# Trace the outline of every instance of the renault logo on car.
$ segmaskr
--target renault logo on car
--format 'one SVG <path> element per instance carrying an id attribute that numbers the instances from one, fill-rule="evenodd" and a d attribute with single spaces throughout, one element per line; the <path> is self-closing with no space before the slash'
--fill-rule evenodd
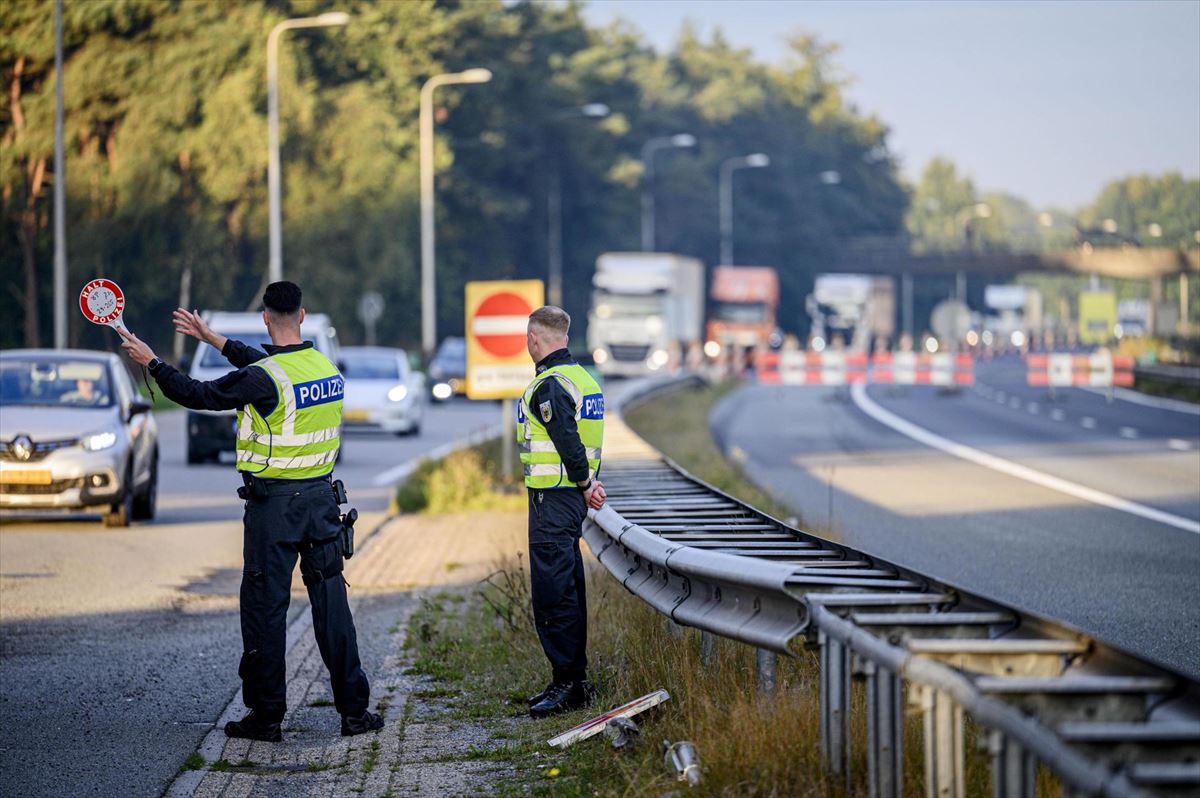
<path id="1" fill-rule="evenodd" d="M 26 435 L 18 435 L 13 440 L 10 445 L 11 450 L 17 460 L 24 461 L 28 461 L 32 457 L 34 450 L 34 445 L 30 437 Z"/>

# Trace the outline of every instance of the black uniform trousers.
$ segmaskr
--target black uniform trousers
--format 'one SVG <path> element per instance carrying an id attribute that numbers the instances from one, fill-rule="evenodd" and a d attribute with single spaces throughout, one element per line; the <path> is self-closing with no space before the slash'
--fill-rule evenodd
<path id="1" fill-rule="evenodd" d="M 532 603 L 536 630 L 545 653 L 552 667 L 552 679 L 556 684 L 586 679 L 586 661 L 587 618 L 584 567 L 580 549 L 582 526 L 587 510 L 583 494 L 573 486 L 565 489 L 528 490 L 529 512 L 528 516 Z"/>
<path id="2" fill-rule="evenodd" d="M 369 684 L 360 662 L 354 622 L 349 608 L 340 543 L 340 515 L 331 484 L 327 479 L 287 481 L 261 481 L 268 495 L 246 501 L 244 521 L 244 569 L 240 593 L 240 610 L 243 652 L 238 672 L 243 681 L 244 705 L 269 717 L 281 719 L 286 712 L 286 621 L 292 578 L 297 556 L 310 601 L 314 634 L 324 662 L 330 674 L 335 706 L 341 715 L 361 716 L 369 706 Z"/>

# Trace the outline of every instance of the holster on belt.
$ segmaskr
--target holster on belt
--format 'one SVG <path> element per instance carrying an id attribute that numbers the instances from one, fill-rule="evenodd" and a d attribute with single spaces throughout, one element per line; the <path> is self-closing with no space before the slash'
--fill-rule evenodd
<path id="1" fill-rule="evenodd" d="M 344 558 L 349 559 L 353 556 L 354 550 L 354 525 L 358 518 L 358 511 L 353 507 L 349 511 L 341 516 L 341 550 Z"/>
<path id="2" fill-rule="evenodd" d="M 237 489 L 237 494 L 241 499 L 246 500 L 256 499 L 261 500 L 267 498 L 268 494 L 265 483 L 261 480 L 256 478 L 245 472 L 240 472 L 243 482 L 243 486 Z"/>

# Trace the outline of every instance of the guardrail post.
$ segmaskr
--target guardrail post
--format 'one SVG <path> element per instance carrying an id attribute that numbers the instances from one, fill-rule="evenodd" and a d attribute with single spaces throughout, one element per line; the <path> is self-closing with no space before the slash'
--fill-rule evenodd
<path id="1" fill-rule="evenodd" d="M 1035 761 L 1021 746 L 999 731 L 990 731 L 989 742 L 989 750 L 992 760 L 993 798 L 1035 798 Z"/>
<path id="2" fill-rule="evenodd" d="M 821 632 L 819 638 L 821 656 L 820 671 L 820 696 L 821 722 L 820 727 L 823 757 L 827 768 L 835 777 L 847 774 L 847 761 L 849 757 L 849 737 L 847 733 L 848 710 L 850 702 L 849 653 L 843 644 Z"/>
<path id="3" fill-rule="evenodd" d="M 867 677 L 868 749 L 868 778 L 869 798 L 889 798 L 903 794 L 903 764 L 902 755 L 903 721 L 904 717 L 901 702 L 900 680 L 894 673 L 868 660 L 864 664 Z"/>
<path id="4" fill-rule="evenodd" d="M 710 666 L 716 661 L 717 636 L 710 632 L 702 630 L 700 634 L 701 638 L 701 653 L 702 661 L 705 666 Z"/>
<path id="5" fill-rule="evenodd" d="M 756 654 L 757 674 L 760 692 L 764 694 L 774 694 L 776 683 L 776 674 L 777 656 L 775 652 L 766 649 L 758 648 Z"/>
<path id="6" fill-rule="evenodd" d="M 963 717 L 962 708 L 954 703 L 948 694 L 922 686 L 919 690 L 920 706 L 923 716 L 926 789 L 927 798 L 966 798 L 964 771 L 963 731 Z"/>

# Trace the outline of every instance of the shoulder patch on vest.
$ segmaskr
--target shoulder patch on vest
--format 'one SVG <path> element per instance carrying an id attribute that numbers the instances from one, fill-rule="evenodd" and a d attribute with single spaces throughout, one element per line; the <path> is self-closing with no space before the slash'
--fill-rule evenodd
<path id="1" fill-rule="evenodd" d="M 539 409 L 541 417 L 544 423 L 548 423 L 551 419 L 552 415 L 551 401 L 545 401 L 539 404 Z"/>

